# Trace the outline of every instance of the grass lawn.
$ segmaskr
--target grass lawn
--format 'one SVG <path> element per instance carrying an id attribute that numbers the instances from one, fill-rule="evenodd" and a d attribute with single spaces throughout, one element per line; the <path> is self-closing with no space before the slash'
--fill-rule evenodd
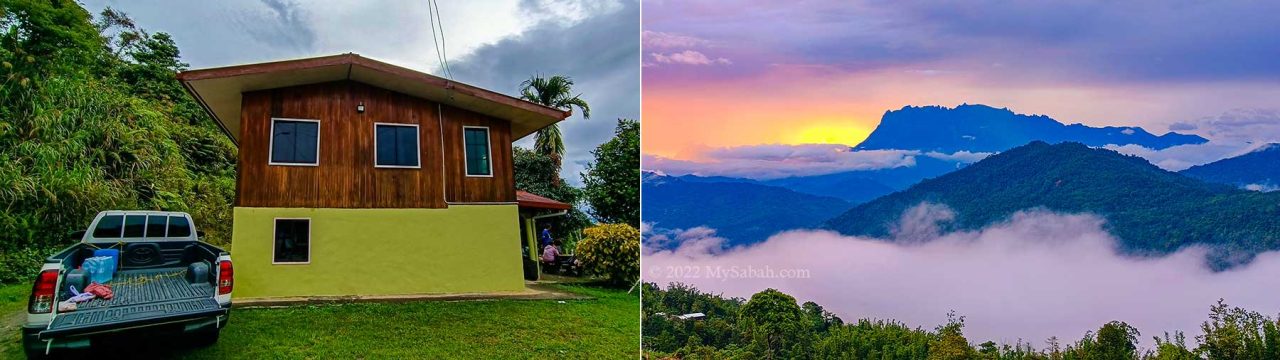
<path id="1" fill-rule="evenodd" d="M 172 341 L 136 342 L 160 345 L 143 348 L 141 357 L 173 357 L 199 359 L 250 358 L 292 359 L 301 358 L 639 358 L 640 319 L 638 294 L 620 290 L 578 285 L 557 285 L 563 290 L 593 296 L 594 300 L 549 300 L 433 301 L 303 306 L 267 309 L 234 309 L 228 327 L 224 328 L 216 345 L 205 348 L 171 345 Z M 31 285 L 0 286 L 0 352 L 4 359 L 23 358 L 17 330 Z M 94 358 L 115 355 L 140 356 L 137 348 L 127 347 L 118 351 L 114 348 L 95 349 Z"/>

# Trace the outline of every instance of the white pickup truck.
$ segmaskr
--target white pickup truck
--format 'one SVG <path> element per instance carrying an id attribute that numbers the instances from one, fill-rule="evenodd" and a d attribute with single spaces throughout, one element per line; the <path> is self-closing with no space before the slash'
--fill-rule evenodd
<path id="1" fill-rule="evenodd" d="M 188 214 L 179 212 L 133 211 L 105 211 L 99 213 L 86 231 L 76 233 L 81 241 L 46 259 L 33 286 L 22 331 L 23 344 L 28 358 L 41 358 L 61 349 L 87 348 L 97 339 L 121 333 L 184 333 L 193 335 L 198 343 L 213 344 L 228 321 L 234 280 L 230 254 L 224 250 L 199 240 L 201 234 Z M 91 278 L 80 265 L 101 249 L 119 250 L 112 279 L 105 283 L 114 295 L 109 299 L 97 298 L 60 309 L 60 304 L 72 297 L 71 287 L 84 291 Z"/>

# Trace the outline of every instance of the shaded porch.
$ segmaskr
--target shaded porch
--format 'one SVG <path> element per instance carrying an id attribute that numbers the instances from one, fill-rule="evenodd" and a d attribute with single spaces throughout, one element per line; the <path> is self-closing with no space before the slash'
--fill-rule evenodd
<path id="1" fill-rule="evenodd" d="M 541 245 L 538 238 L 538 221 L 544 219 L 565 216 L 572 207 L 571 205 L 521 190 L 517 190 L 517 201 L 519 210 L 520 228 L 525 280 L 535 281 L 541 279 L 541 262 L 539 258 L 541 251 Z"/>

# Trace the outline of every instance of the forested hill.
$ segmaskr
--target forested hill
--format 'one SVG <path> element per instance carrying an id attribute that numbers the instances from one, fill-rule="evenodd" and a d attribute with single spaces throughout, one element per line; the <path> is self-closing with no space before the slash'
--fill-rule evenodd
<path id="1" fill-rule="evenodd" d="M 207 235 L 206 240 L 224 244 L 230 237 L 236 149 L 175 80 L 175 73 L 187 67 L 180 59 L 178 46 L 168 34 L 147 32 L 123 14 L 108 10 L 95 17 L 71 0 L 0 0 L 0 70 L 6 79 L 0 82 L 0 201 L 7 207 L 0 215 L 0 283 L 24 281 L 53 250 L 74 242 L 67 233 L 84 228 L 98 211 L 110 209 L 152 209 L 190 212 Z"/>
<path id="2" fill-rule="evenodd" d="M 1252 152 L 1243 155 L 1189 168 L 1180 172 L 1184 175 L 1210 182 L 1229 184 L 1241 187 L 1251 186 L 1259 190 L 1273 190 L 1280 187 L 1280 144 L 1269 144 Z"/>
<path id="3" fill-rule="evenodd" d="M 1018 114 L 1006 109 L 980 105 L 962 105 L 954 108 L 935 106 L 914 107 L 910 106 L 885 113 L 876 129 L 855 149 L 899 149 L 933 151 L 948 153 L 959 151 L 982 152 L 999 152 L 1037 140 L 1053 143 L 1068 142 L 1078 142 L 1091 146 L 1135 144 L 1154 149 L 1161 149 L 1177 145 L 1202 143 L 1208 141 L 1198 136 L 1173 133 L 1156 136 L 1139 127 L 1091 127 L 1079 124 L 1065 125 L 1047 116 Z"/>
<path id="4" fill-rule="evenodd" d="M 955 210 L 955 221 L 940 224 L 943 231 L 973 229 L 1004 220 L 1017 211 L 1036 208 L 1068 213 L 1092 213 L 1105 217 L 1107 230 L 1119 238 L 1122 252 L 1133 254 L 1166 254 L 1191 244 L 1208 244 L 1214 249 L 1210 262 L 1217 268 L 1224 268 L 1250 259 L 1260 251 L 1280 249 L 1280 192 L 1264 193 L 1241 190 L 1225 185 L 1208 183 L 1163 170 L 1137 157 L 1075 143 L 1049 144 L 1037 141 L 987 158 L 967 167 L 858 206 L 826 222 L 825 227 L 847 234 L 888 237 L 891 227 L 907 209 L 923 202 L 943 204 Z"/>
<path id="5" fill-rule="evenodd" d="M 784 188 L 743 181 L 702 181 L 706 178 L 681 176 L 675 177 L 646 173 L 642 185 L 644 205 L 641 210 L 644 221 L 658 228 L 673 229 L 685 229 L 702 226 L 716 229 L 718 235 L 728 240 L 730 245 L 748 244 L 761 241 L 780 231 L 803 228 L 817 227 L 823 220 L 849 209 L 852 205 L 839 199 L 800 193 Z M 669 244 L 673 247 L 679 244 Z"/>

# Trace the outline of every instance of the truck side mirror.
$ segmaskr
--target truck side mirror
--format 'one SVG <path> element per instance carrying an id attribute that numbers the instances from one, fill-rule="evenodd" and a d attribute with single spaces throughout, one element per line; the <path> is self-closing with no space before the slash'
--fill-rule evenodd
<path id="1" fill-rule="evenodd" d="M 68 235 L 70 239 L 78 241 L 82 239 L 86 233 L 86 231 L 84 230 L 77 230 L 79 231 L 74 231 L 69 233 Z"/>
<path id="2" fill-rule="evenodd" d="M 197 239 L 203 239 L 205 236 L 205 234 L 203 230 L 197 230 L 196 233 Z"/>

